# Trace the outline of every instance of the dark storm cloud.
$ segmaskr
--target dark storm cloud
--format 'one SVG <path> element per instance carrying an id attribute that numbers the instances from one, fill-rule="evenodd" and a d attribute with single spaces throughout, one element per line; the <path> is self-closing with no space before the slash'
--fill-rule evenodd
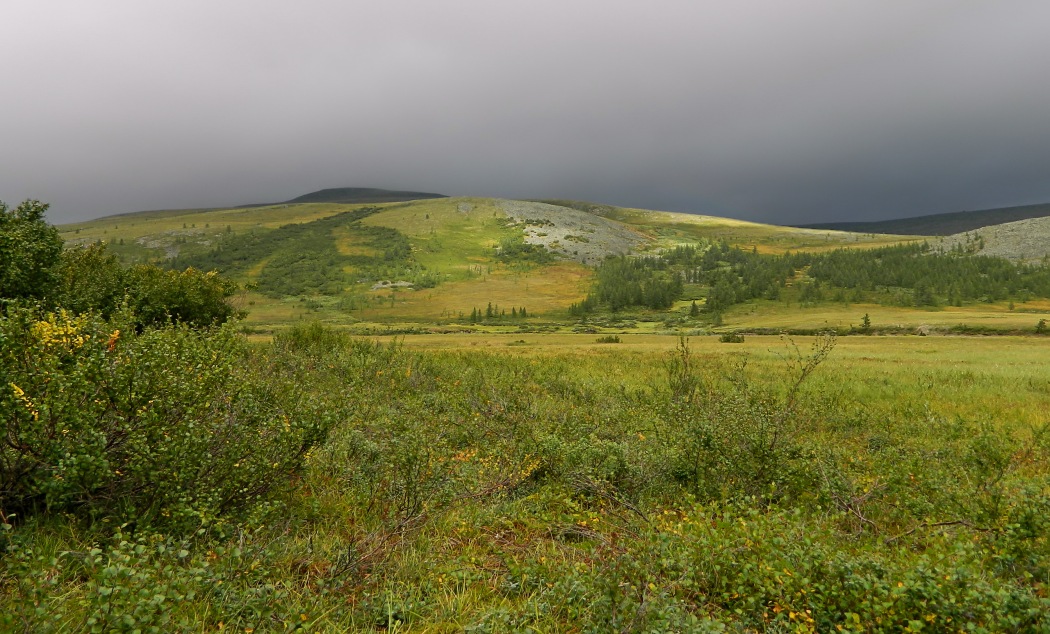
<path id="1" fill-rule="evenodd" d="M 234 204 L 285 199 L 321 187 L 372 186 L 511 197 L 564 197 L 781 222 L 889 217 L 1050 201 L 1050 85 L 1044 77 L 1050 64 L 1050 5 L 1044 2 L 936 0 L 919 2 L 761 1 L 723 2 L 505 1 L 268 2 L 250 1 L 152 3 L 27 1 L 0 9 L 0 200 L 38 197 L 53 204 L 52 220 L 65 221 L 136 209 Z"/>

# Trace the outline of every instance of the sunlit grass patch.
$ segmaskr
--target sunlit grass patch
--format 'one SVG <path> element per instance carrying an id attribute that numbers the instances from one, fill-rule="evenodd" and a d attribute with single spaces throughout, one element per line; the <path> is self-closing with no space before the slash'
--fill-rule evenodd
<path id="1" fill-rule="evenodd" d="M 521 272 L 509 270 L 502 266 L 484 267 L 482 272 L 457 281 L 447 281 L 431 289 L 409 290 L 381 290 L 373 292 L 374 305 L 353 314 L 362 320 L 398 318 L 410 320 L 460 320 L 469 316 L 474 308 L 485 310 L 490 303 L 506 311 L 508 319 L 512 309 L 526 308 L 528 315 L 550 317 L 555 312 L 559 318 L 570 304 L 579 300 L 586 294 L 592 274 L 590 269 L 574 262 L 561 262 Z"/>

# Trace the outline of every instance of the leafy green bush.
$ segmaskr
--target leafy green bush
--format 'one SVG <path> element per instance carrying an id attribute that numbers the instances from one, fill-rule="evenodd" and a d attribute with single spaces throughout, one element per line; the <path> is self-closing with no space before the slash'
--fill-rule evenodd
<path id="1" fill-rule="evenodd" d="M 634 555 L 646 562 L 662 562 L 663 570 L 649 572 L 655 578 L 672 580 L 679 597 L 700 597 L 730 614 L 743 616 L 741 625 L 763 629 L 778 625 L 810 631 L 915 631 L 926 628 L 944 631 L 973 627 L 979 631 L 1034 631 L 1044 625 L 1049 601 L 1028 589 L 997 578 L 984 567 L 981 547 L 949 540 L 930 543 L 925 552 L 883 551 L 875 543 L 853 544 L 818 521 L 807 519 L 799 510 L 763 512 L 755 508 L 730 506 L 723 509 L 692 509 L 661 518 L 662 534 Z"/>
<path id="2" fill-rule="evenodd" d="M 226 301 L 238 287 L 235 283 L 212 272 L 204 272 L 189 268 L 182 271 L 167 271 L 151 265 L 139 265 L 128 270 L 128 290 L 131 306 L 139 324 L 156 325 L 175 321 L 198 327 L 205 327 L 224 323 L 237 314 L 236 310 Z"/>
<path id="3" fill-rule="evenodd" d="M 50 292 L 54 279 L 53 268 L 60 256 L 62 249 L 62 241 L 57 230 L 43 219 L 48 206 L 34 200 L 26 200 L 12 210 L 0 200 L 0 299 L 30 299 L 39 298 Z"/>
<path id="4" fill-rule="evenodd" d="M 212 272 L 207 273 L 190 268 L 180 271 L 165 270 L 154 265 L 140 265 L 125 269 L 102 243 L 65 249 L 54 270 L 56 282 L 47 299 L 49 305 L 60 307 L 78 314 L 93 311 L 105 318 L 110 318 L 121 305 L 128 304 L 135 315 L 137 328 L 174 322 L 182 322 L 199 328 L 224 323 L 239 314 L 227 300 L 238 289 L 235 283 Z"/>
<path id="5" fill-rule="evenodd" d="M 277 623 L 290 630 L 303 625 L 302 608 L 292 602 L 287 586 L 276 573 L 276 555 L 271 548 L 248 542 L 251 537 L 241 534 L 240 542 L 216 543 L 202 534 L 180 539 L 141 530 L 132 535 L 119 528 L 111 538 L 83 545 L 82 549 L 56 552 L 32 543 L 17 543 L 9 548 L 0 571 L 0 579 L 9 581 L 4 589 L 17 601 L 9 606 L 11 611 L 0 615 L 0 628 L 23 629 L 38 632 L 187 632 L 228 627 L 265 630 Z M 72 595 L 61 593 L 62 585 L 75 580 L 79 591 Z"/>
<path id="6" fill-rule="evenodd" d="M 270 384 L 257 368 L 246 343 L 229 329 L 195 331 L 182 324 L 134 332 L 134 316 L 121 314 L 110 323 L 88 314 L 76 316 L 63 311 L 42 315 L 18 309 L 0 321 L 0 507 L 23 515 L 43 510 L 80 512 L 144 524 L 204 524 L 226 514 L 253 509 L 300 465 L 304 453 L 325 435 L 324 413 L 299 400 L 293 387 Z"/>
<path id="7" fill-rule="evenodd" d="M 72 247 L 64 250 L 56 267 L 57 282 L 51 303 L 78 314 L 93 311 L 100 313 L 105 319 L 114 314 L 127 294 L 128 278 L 127 270 L 119 261 L 116 255 L 110 253 L 104 243 L 96 243 L 83 247 Z"/>
<path id="8" fill-rule="evenodd" d="M 554 255 L 541 245 L 526 243 L 522 235 L 502 239 L 496 247 L 496 258 L 500 261 L 506 263 L 520 263 L 543 264 L 555 260 Z"/>
<path id="9" fill-rule="evenodd" d="M 712 500 L 754 498 L 769 502 L 808 496 L 817 482 L 817 456 L 799 437 L 798 397 L 802 384 L 830 352 L 835 340 L 829 335 L 815 343 L 811 356 L 805 356 L 797 350 L 787 387 L 783 391 L 777 386 L 759 386 L 750 381 L 741 367 L 724 370 L 722 376 L 714 375 L 697 366 L 691 356 L 687 342 L 683 339 L 668 365 L 670 394 L 662 436 L 669 454 L 668 464 L 671 474 L 703 499 Z"/>

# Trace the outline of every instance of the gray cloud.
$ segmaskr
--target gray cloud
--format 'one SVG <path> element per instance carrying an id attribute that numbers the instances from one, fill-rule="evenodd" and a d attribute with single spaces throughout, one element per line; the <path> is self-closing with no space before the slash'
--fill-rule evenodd
<path id="1" fill-rule="evenodd" d="M 972 2 L 957 0 L 859 2 L 746 0 L 729 3 L 659 0 L 651 2 L 593 1 L 387 0 L 381 3 L 320 1 L 289 3 L 240 0 L 166 2 L 43 0 L 3 8 L 0 41 L 0 200 L 37 197 L 52 203 L 55 222 L 139 209 L 220 205 L 284 199 L 321 187 L 373 186 L 512 197 L 563 197 L 781 222 L 890 217 L 1049 201 L 1050 87 L 1044 77 L 1050 56 L 1050 4 L 1037 1 Z"/>

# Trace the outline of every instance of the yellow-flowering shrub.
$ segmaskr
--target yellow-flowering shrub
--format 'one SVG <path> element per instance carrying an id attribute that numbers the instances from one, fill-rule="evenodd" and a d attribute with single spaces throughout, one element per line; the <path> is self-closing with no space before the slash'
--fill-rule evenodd
<path id="1" fill-rule="evenodd" d="M 195 330 L 178 325 L 135 332 L 131 315 L 120 315 L 111 323 L 90 315 L 75 316 L 63 311 L 42 315 L 17 308 L 0 322 L 0 508 L 23 515 L 39 510 L 84 511 L 142 523 L 207 522 L 221 515 L 255 506 L 298 465 L 307 449 L 324 433 L 318 412 L 296 401 L 295 387 L 274 388 L 257 364 L 245 361 L 250 353 L 244 341 L 227 329 Z"/>

